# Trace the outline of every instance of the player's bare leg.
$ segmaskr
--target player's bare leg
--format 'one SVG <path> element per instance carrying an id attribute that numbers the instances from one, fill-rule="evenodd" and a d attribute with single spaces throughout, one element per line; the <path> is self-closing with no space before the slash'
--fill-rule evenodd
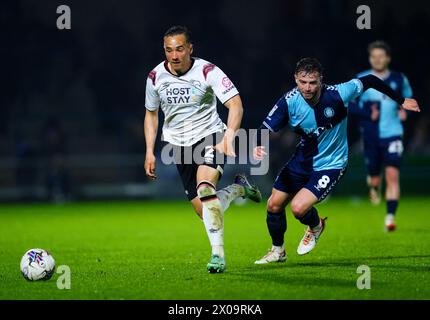
<path id="1" fill-rule="evenodd" d="M 398 203 L 400 196 L 399 173 L 399 169 L 395 167 L 391 166 L 387 166 L 385 170 L 386 190 L 385 194 L 387 205 L 387 210 L 385 220 L 385 227 L 386 231 L 394 231 L 396 227 L 395 220 L 395 214 L 397 209 Z"/>
<path id="2" fill-rule="evenodd" d="M 223 236 L 224 230 L 224 217 L 222 205 L 216 193 L 216 187 L 219 177 L 219 172 L 215 169 L 204 165 L 200 165 L 197 171 L 197 193 L 202 205 L 202 214 L 203 220 L 212 248 L 212 254 L 211 259 L 207 266 L 208 271 L 212 273 L 217 273 L 225 271 L 224 244 L 224 240 Z"/>
<path id="3" fill-rule="evenodd" d="M 261 202 L 262 198 L 261 193 L 257 186 L 254 185 L 249 182 L 247 177 L 243 174 L 237 174 L 234 179 L 234 183 L 227 186 L 222 189 L 216 191 L 216 194 L 222 205 L 223 211 L 225 213 L 229 207 L 232 201 L 238 198 L 238 197 L 247 198 L 255 202 Z M 197 215 L 203 220 L 202 211 L 202 203 L 199 197 L 196 197 L 190 201 Z"/>
<path id="4" fill-rule="evenodd" d="M 195 197 L 195 198 L 191 200 L 191 203 L 193 207 L 195 212 L 200 218 L 201 219 L 203 219 L 202 212 L 202 203 L 199 197 Z"/>
<path id="5" fill-rule="evenodd" d="M 381 201 L 380 188 L 381 182 L 381 178 L 379 175 L 373 176 L 368 175 L 370 176 L 367 176 L 367 184 L 369 188 L 369 196 L 370 202 L 374 205 L 379 205 Z"/>
<path id="6" fill-rule="evenodd" d="M 292 200 L 291 205 L 291 209 L 294 216 L 303 224 L 308 226 L 302 239 L 298 247 L 297 252 L 300 256 L 308 253 L 315 247 L 317 242 L 325 227 L 325 219 L 320 218 L 317 211 L 315 207 L 312 207 L 318 202 L 318 198 L 309 190 L 303 187 L 295 196 Z"/>
<path id="7" fill-rule="evenodd" d="M 293 196 L 289 194 L 273 188 L 272 193 L 267 202 L 267 215 L 266 220 L 269 232 L 272 239 L 272 246 L 268 253 L 260 259 L 254 262 L 256 264 L 265 264 L 273 262 L 284 262 L 287 258 L 284 246 L 284 237 L 287 227 L 285 211 L 285 208 Z"/>

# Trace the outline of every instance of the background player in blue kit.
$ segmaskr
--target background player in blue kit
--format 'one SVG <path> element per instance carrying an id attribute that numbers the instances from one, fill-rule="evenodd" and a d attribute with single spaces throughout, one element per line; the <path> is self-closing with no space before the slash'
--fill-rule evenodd
<path id="1" fill-rule="evenodd" d="M 399 172 L 401 159 L 403 151 L 403 128 L 402 121 L 406 121 L 407 113 L 399 107 L 399 104 L 382 93 L 371 88 L 357 99 L 356 103 L 352 104 L 350 110 L 357 117 L 363 141 L 370 201 L 374 204 L 380 204 L 381 168 L 385 165 L 386 195 L 386 210 L 385 227 L 387 231 L 393 231 L 396 227 L 394 217 L 400 196 Z M 406 76 L 401 73 L 389 69 L 391 58 L 391 49 L 384 41 L 375 41 L 369 45 L 368 50 L 371 69 L 358 74 L 358 77 L 371 74 L 380 78 L 395 91 L 400 95 L 406 98 L 412 98 L 412 89 Z"/>
<path id="2" fill-rule="evenodd" d="M 348 103 L 356 98 L 368 89 L 373 88 L 387 95 L 393 99 L 406 110 L 420 111 L 417 102 L 413 99 L 405 99 L 393 90 L 377 77 L 373 75 L 367 75 L 338 85 L 330 86 L 322 84 L 322 67 L 318 60 L 311 58 L 304 58 L 297 63 L 295 71 L 295 79 L 297 87 L 283 95 L 277 102 L 261 125 L 259 130 L 268 129 L 273 132 L 278 131 L 287 125 L 302 137 L 294 154 L 281 170 L 276 179 L 269 199 L 267 203 L 267 225 L 272 241 L 272 247 L 266 255 L 254 263 L 259 264 L 285 261 L 284 236 L 286 229 L 285 207 L 290 202 L 293 215 L 303 224 L 308 226 L 304 236 L 300 242 L 297 251 L 299 255 L 306 254 L 314 248 L 325 226 L 325 221 L 319 217 L 318 212 L 314 205 L 325 198 L 343 175 L 348 162 L 347 121 L 347 111 Z M 261 161 L 266 154 L 265 147 L 261 145 L 261 131 L 257 135 L 257 145 L 253 151 L 254 158 Z"/>

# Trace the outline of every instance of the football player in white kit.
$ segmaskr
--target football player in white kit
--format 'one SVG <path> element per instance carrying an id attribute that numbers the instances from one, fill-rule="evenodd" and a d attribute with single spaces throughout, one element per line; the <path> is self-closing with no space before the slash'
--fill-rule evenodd
<path id="1" fill-rule="evenodd" d="M 165 116 L 161 138 L 172 146 L 176 165 L 187 196 L 197 214 L 202 218 L 212 247 L 211 259 L 206 268 L 211 274 L 225 271 L 226 266 L 223 247 L 224 213 L 231 202 L 238 197 L 245 197 L 257 202 L 261 202 L 261 194 L 257 187 L 251 184 L 243 174 L 236 175 L 234 183 L 220 190 L 216 191 L 216 185 L 222 174 L 226 156 L 236 156 L 232 145 L 236 132 L 240 128 L 243 111 L 242 103 L 238 90 L 222 70 L 210 62 L 192 56 L 193 50 L 189 30 L 182 26 L 173 26 L 164 34 L 164 48 L 166 59 L 149 73 L 146 85 L 144 132 L 146 143 L 145 172 L 150 181 L 156 179 L 155 169 L 156 163 L 154 149 L 158 125 L 158 111 L 160 107 Z M 223 123 L 217 112 L 217 97 L 228 110 L 227 126 Z"/>

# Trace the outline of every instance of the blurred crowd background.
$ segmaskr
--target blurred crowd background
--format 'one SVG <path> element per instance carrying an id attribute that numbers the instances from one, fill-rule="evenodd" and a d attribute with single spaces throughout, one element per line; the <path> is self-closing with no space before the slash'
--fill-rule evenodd
<path id="1" fill-rule="evenodd" d="M 223 69 L 238 87 L 244 104 L 243 128 L 257 128 L 267 113 L 282 94 L 293 87 L 293 72 L 296 61 L 305 56 L 316 56 L 325 67 L 324 83 L 333 84 L 348 80 L 361 71 L 368 69 L 367 44 L 375 40 L 385 40 L 392 48 L 392 68 L 406 74 L 422 109 L 421 114 L 411 115 L 405 124 L 405 158 L 402 176 L 405 193 L 423 193 L 430 174 L 429 102 L 430 72 L 430 7 L 425 1 L 340 1 L 336 0 L 316 1 L 307 0 L 233 1 L 228 0 L 175 2 L 130 0 L 124 1 L 103 0 L 83 1 L 30 1 L 16 0 L 2 3 L 0 11 L 1 58 L 0 131 L 0 201 L 47 200 L 58 202 L 80 199 L 105 198 L 155 198 L 161 196 L 184 197 L 175 167 L 158 164 L 158 181 L 152 184 L 146 180 L 143 168 L 145 149 L 142 125 L 144 114 L 145 83 L 148 72 L 163 59 L 162 36 L 166 29 L 175 24 L 186 25 L 192 31 L 196 56 L 211 61 Z M 361 145 L 356 124 L 352 120 L 349 126 L 351 154 L 350 170 L 337 192 L 343 194 L 366 195 Z M 297 141 L 294 134 L 284 131 L 272 136 L 271 170 L 267 176 L 254 178 L 268 189 L 279 168 L 289 157 Z M 63 4 L 71 6 L 72 30 L 57 30 L 57 7 Z M 371 30 L 358 30 L 356 8 L 365 3 L 371 8 Z M 233 171 L 248 170 L 247 165 L 228 168 L 223 182 L 228 183 Z M 219 113 L 226 120 L 227 110 L 219 104 Z"/>

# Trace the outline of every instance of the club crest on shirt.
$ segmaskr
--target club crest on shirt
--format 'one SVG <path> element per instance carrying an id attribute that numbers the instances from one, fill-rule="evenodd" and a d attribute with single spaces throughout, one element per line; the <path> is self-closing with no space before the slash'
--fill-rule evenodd
<path id="1" fill-rule="evenodd" d="M 329 118 L 333 117 L 335 112 L 334 111 L 332 107 L 327 107 L 324 109 L 324 113 L 325 117 Z"/>
<path id="2" fill-rule="evenodd" d="M 160 86 L 159 90 L 160 92 L 168 88 L 169 87 L 171 83 L 166 81 L 167 82 L 162 83 Z"/>
<path id="3" fill-rule="evenodd" d="M 200 81 L 196 80 L 193 80 L 193 79 L 189 81 L 192 86 L 199 88 L 202 86 Z"/>

